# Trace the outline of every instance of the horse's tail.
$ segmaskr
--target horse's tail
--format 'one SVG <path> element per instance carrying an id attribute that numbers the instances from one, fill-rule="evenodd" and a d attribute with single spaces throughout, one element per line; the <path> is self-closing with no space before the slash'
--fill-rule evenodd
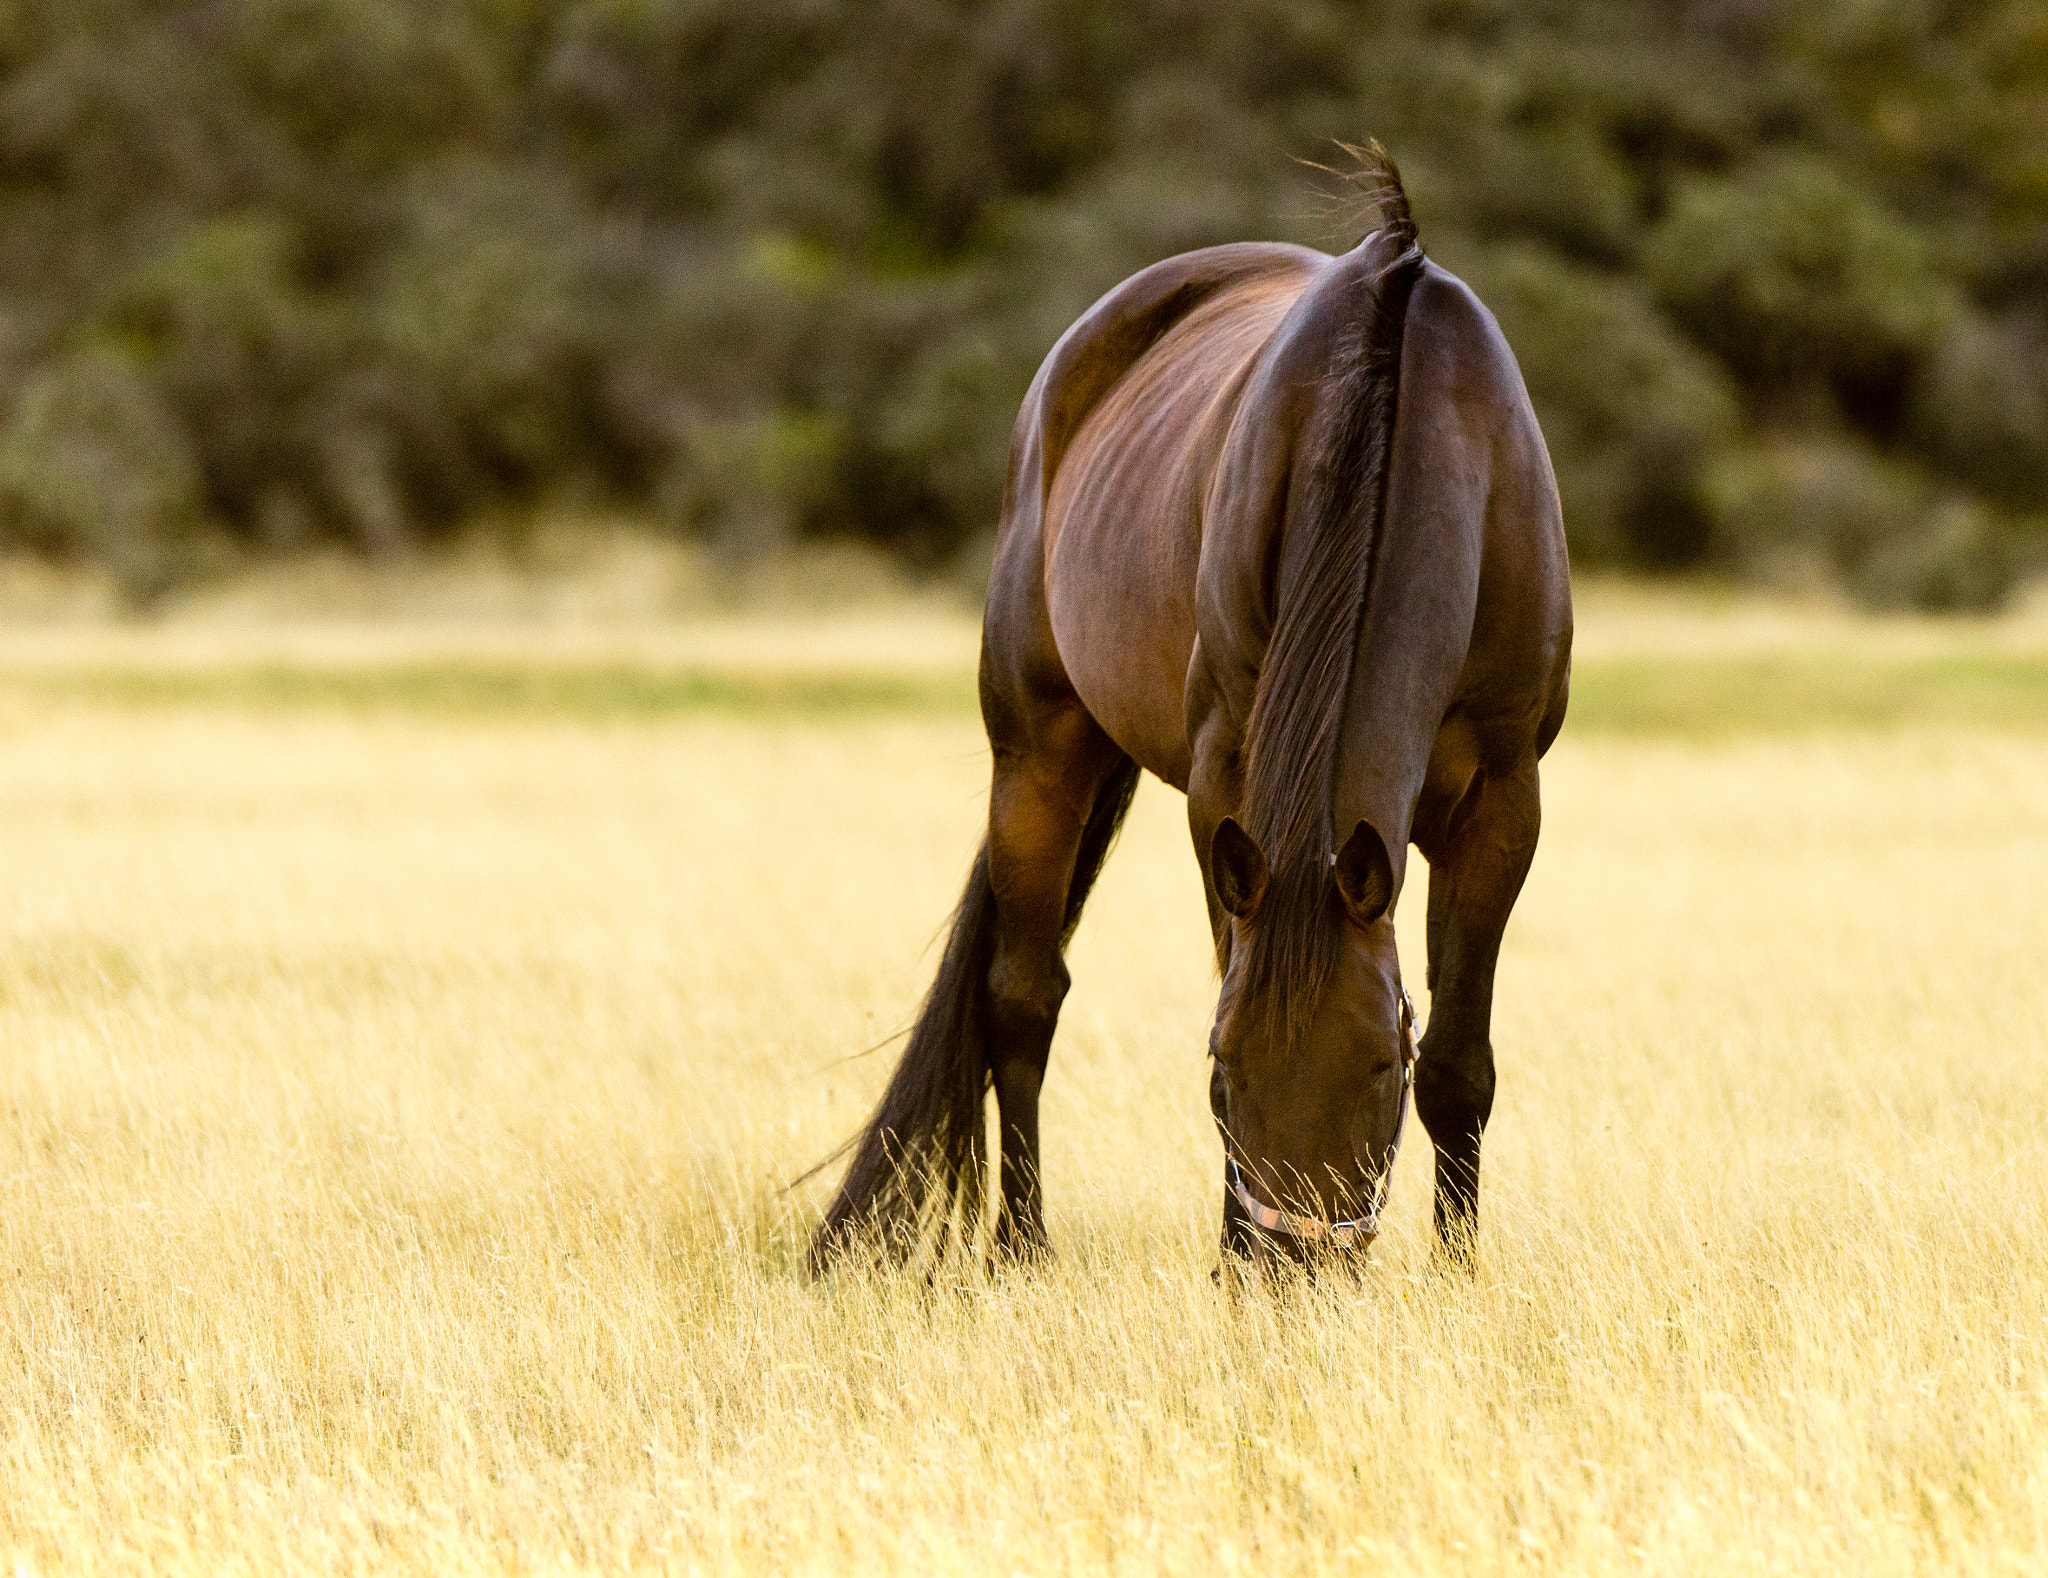
<path id="1" fill-rule="evenodd" d="M 942 1247 L 952 1232 L 970 1240 L 980 1227 L 987 1170 L 985 1104 L 989 1081 L 985 999 L 996 939 L 996 900 L 984 841 L 957 907 L 935 980 L 924 1001 L 902 1056 L 873 1114 L 855 1142 L 846 1175 L 811 1242 L 808 1264 L 817 1275 L 850 1250 L 865 1249 L 887 1260 L 908 1261 L 929 1236 Z M 1083 831 L 1070 884 L 1062 938 L 1070 935 L 1134 794 L 1139 769 L 1126 758 L 1098 791 Z"/>
<path id="2" fill-rule="evenodd" d="M 907 1260 L 936 1217 L 939 1230 L 979 1222 L 986 1168 L 985 1097 L 990 1078 L 986 1063 L 986 985 L 995 942 L 996 902 L 986 842 L 977 854 L 938 968 L 895 1072 L 854 1148 L 845 1177 L 810 1245 L 809 1265 L 815 1275 L 854 1247 L 868 1248 L 884 1259 Z"/>
<path id="3" fill-rule="evenodd" d="M 1097 791 L 1078 846 L 1074 870 L 1070 879 L 1061 936 L 1062 950 L 1073 935 L 1093 885 L 1114 844 L 1135 792 L 1141 772 L 1137 762 L 1129 757 L 1122 757 Z"/>

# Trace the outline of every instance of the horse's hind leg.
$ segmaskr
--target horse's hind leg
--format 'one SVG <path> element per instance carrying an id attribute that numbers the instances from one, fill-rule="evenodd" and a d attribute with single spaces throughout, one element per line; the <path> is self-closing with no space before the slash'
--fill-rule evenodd
<path id="1" fill-rule="evenodd" d="M 989 864 L 999 918 L 988 984 L 988 1060 L 999 1109 L 1000 1191 L 995 1246 L 999 1255 L 1033 1258 L 1046 1248 L 1040 1178 L 1039 1095 L 1061 1004 L 1070 982 L 1062 950 L 1135 784 L 1136 769 L 1076 700 L 991 729 L 996 756 L 990 815 Z"/>
<path id="2" fill-rule="evenodd" d="M 1495 1077 L 1490 1025 L 1495 970 L 1504 929 L 1533 857 L 1541 821 L 1537 768 L 1532 756 L 1507 775 L 1481 776 L 1453 816 L 1442 847 L 1423 850 L 1431 861 L 1428 915 L 1430 1014 L 1415 1078 L 1415 1105 L 1436 1150 L 1434 1218 L 1439 1250 L 1457 1261 L 1469 1261 L 1476 1232 L 1481 1139 L 1493 1100 Z"/>

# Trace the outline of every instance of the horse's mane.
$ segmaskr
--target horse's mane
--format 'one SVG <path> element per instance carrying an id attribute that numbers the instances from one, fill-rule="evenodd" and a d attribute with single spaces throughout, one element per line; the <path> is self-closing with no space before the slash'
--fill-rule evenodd
<path id="1" fill-rule="evenodd" d="M 1247 771 L 1242 819 L 1268 861 L 1270 881 L 1251 935 L 1242 992 L 1269 1016 L 1270 1044 L 1290 1047 L 1303 1032 L 1335 962 L 1338 930 L 1329 920 L 1336 893 L 1329 857 L 1335 848 L 1331 808 L 1340 733 L 1382 520 L 1407 302 L 1423 260 L 1399 170 L 1376 142 L 1366 150 L 1348 149 L 1360 167 L 1346 178 L 1378 209 L 1377 237 L 1389 256 L 1369 283 L 1370 305 L 1347 325 L 1330 356 L 1324 395 L 1299 463 L 1308 467 L 1302 507 L 1284 522 L 1273 633 L 1259 674 L 1247 734 Z"/>

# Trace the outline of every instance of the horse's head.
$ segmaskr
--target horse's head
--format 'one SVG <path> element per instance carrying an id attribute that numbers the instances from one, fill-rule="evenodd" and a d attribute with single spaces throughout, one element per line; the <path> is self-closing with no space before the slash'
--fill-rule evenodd
<path id="1" fill-rule="evenodd" d="M 1399 1144 L 1415 1052 L 1412 1012 L 1402 986 L 1390 908 L 1395 880 L 1386 844 L 1371 824 L 1361 821 L 1333 857 L 1283 895 L 1258 844 L 1234 819 L 1225 818 L 1213 839 L 1209 875 L 1230 927 L 1223 983 L 1212 1038 L 1211 1101 L 1228 1156 L 1225 1220 L 1228 1247 L 1248 1255 L 1368 1242 L 1377 1230 L 1378 1206 Z"/>

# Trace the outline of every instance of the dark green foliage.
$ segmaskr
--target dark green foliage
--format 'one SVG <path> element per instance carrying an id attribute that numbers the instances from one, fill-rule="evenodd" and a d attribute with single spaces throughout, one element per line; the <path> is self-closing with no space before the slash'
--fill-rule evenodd
<path id="1" fill-rule="evenodd" d="M 1961 494 L 1943 491 L 1918 469 L 1847 442 L 1804 440 L 1774 442 L 1730 451 L 1706 478 L 1710 507 L 1722 526 L 1722 549 L 1731 567 L 1759 579 L 1790 583 L 1840 581 L 1868 605 L 1950 611 L 1995 607 L 2018 579 L 2015 545 L 1981 505 Z"/>
<path id="2" fill-rule="evenodd" d="M 1894 424 L 1911 380 L 1957 310 L 1925 239 L 1837 169 L 1810 155 L 1770 157 L 1732 176 L 1702 179 L 1685 186 L 1641 250 L 1642 269 L 1675 319 L 1726 362 L 1764 402 L 1831 393 L 1847 415 L 1869 429 Z"/>
<path id="3" fill-rule="evenodd" d="M 1342 187 L 1296 161 L 1331 158 L 1333 138 L 1381 137 L 1404 163 L 1426 245 L 1491 302 L 1518 353 L 1551 442 L 1578 562 L 1840 580 L 1871 602 L 1983 607 L 2013 582 L 2048 503 L 2048 20 L 2031 0 L 1917 6 L 1807 0 L 1677 6 L 1669 0 L 861 0 L 18 0 L 0 11 L 0 527 L 20 543 L 109 562 L 140 598 L 174 583 L 222 535 L 277 552 L 329 537 L 390 557 L 490 506 L 564 495 L 636 502 L 743 555 L 804 535 L 864 536 L 936 566 L 994 524 L 1011 417 L 1040 356 L 1093 297 L 1145 262 L 1191 247 L 1254 236 L 1348 246 L 1360 223 Z"/>

